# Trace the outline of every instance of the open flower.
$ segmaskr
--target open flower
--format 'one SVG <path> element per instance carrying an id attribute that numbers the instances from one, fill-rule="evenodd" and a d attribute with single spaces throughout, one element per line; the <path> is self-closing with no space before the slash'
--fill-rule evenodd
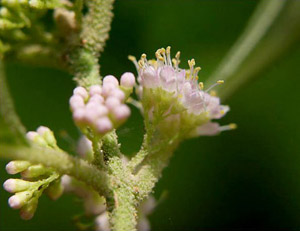
<path id="1" fill-rule="evenodd" d="M 198 83 L 198 73 L 201 68 L 195 66 L 195 60 L 193 59 L 188 61 L 189 69 L 187 70 L 179 68 L 180 59 L 180 51 L 175 56 L 175 58 L 171 59 L 170 47 L 164 48 L 156 50 L 156 60 L 147 60 L 146 55 L 142 55 L 138 62 L 132 55 L 128 58 L 133 61 L 138 71 L 138 82 L 137 93 L 142 103 L 145 118 L 150 123 L 158 126 L 160 130 L 174 134 L 180 133 L 187 137 L 201 135 L 214 135 L 224 130 L 232 129 L 236 126 L 233 124 L 226 126 L 220 126 L 216 123 L 211 123 L 211 119 L 220 119 L 229 111 L 229 107 L 220 104 L 220 99 L 212 94 L 210 94 L 210 89 L 225 82 L 220 80 L 216 83 L 205 90 L 202 82 Z"/>

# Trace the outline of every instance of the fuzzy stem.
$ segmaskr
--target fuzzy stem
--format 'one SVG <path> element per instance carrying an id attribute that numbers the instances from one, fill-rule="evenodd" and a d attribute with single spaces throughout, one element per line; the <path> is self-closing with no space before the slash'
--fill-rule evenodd
<path id="1" fill-rule="evenodd" d="M 138 180 L 137 185 L 139 191 L 138 200 L 141 201 L 148 197 L 151 192 L 161 176 L 163 169 L 168 165 L 169 161 L 178 145 L 178 143 L 176 142 L 169 146 L 165 146 L 163 147 L 159 150 L 154 153 L 152 153 L 146 157 L 144 161 L 143 161 L 139 170 L 136 176 Z"/>
<path id="2" fill-rule="evenodd" d="M 83 160 L 72 156 L 63 151 L 51 149 L 34 145 L 29 147 L 23 146 L 17 146 L 2 144 L 0 144 L 0 157 L 3 158 L 15 160 L 26 160 L 34 164 L 42 164 L 47 167 L 51 167 L 61 174 L 67 174 L 76 178 L 86 183 L 91 186 L 97 191 L 103 195 L 107 196 L 109 195 L 109 191 L 106 185 L 108 185 L 108 178 L 107 174 L 101 171 L 94 166 Z"/>
<path id="3" fill-rule="evenodd" d="M 88 8 L 88 13 L 82 18 L 82 22 L 81 26 L 82 28 L 81 32 L 79 36 L 81 45 L 73 48 L 70 53 L 69 60 L 71 68 L 71 72 L 73 72 L 75 76 L 74 80 L 78 83 L 77 84 L 82 86 L 87 87 L 94 84 L 100 84 L 101 82 L 99 70 L 100 66 L 98 63 L 98 59 L 101 53 L 104 49 L 105 43 L 109 36 L 110 27 L 113 15 L 112 11 L 113 5 L 114 0 L 94 0 L 92 1 L 86 1 Z"/>
<path id="4" fill-rule="evenodd" d="M 134 195 L 131 190 L 128 189 L 128 187 L 121 187 L 114 190 L 114 208 L 111 214 L 111 218 L 110 222 L 112 227 L 112 230 L 117 231 L 134 231 L 136 230 L 137 220 L 137 209 L 135 205 L 136 203 L 134 196 Z"/>
<path id="5" fill-rule="evenodd" d="M 134 172 L 138 165 L 142 163 L 142 162 L 148 154 L 147 139 L 148 135 L 146 134 L 145 134 L 143 143 L 141 148 L 139 152 L 134 156 L 133 156 L 128 164 L 128 168 L 129 168 L 131 172 Z"/>

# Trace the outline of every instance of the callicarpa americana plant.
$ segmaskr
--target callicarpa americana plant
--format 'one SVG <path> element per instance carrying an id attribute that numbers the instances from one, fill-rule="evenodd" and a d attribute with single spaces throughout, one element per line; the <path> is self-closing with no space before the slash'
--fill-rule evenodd
<path id="1" fill-rule="evenodd" d="M 126 72 L 119 77 L 109 75 L 102 77 L 100 73 L 99 58 L 107 39 L 112 19 L 113 0 L 76 1 L 60 0 L 2 0 L 1 4 L 0 17 L 0 53 L 1 57 L 0 70 L 0 156 L 11 161 L 6 165 L 6 172 L 13 175 L 20 173 L 20 178 L 16 177 L 6 180 L 2 187 L 11 194 L 8 200 L 9 207 L 20 210 L 21 219 L 30 220 L 38 210 L 38 201 L 43 193 L 55 201 L 64 193 L 73 193 L 83 201 L 84 216 L 77 218 L 76 223 L 81 230 L 93 228 L 100 231 L 114 230 L 118 231 L 151 230 L 147 217 L 158 204 L 152 195 L 155 186 L 176 149 L 182 141 L 195 137 L 216 135 L 223 131 L 235 129 L 236 124 L 221 125 L 216 121 L 228 113 L 230 107 L 222 104 L 215 90 L 228 78 L 228 87 L 232 89 L 251 77 L 251 73 L 240 76 L 236 74 L 246 58 L 251 57 L 253 49 L 267 33 L 270 26 L 285 5 L 282 1 L 262 1 L 242 36 L 226 58 L 228 65 L 222 63 L 219 68 L 205 84 L 199 80 L 198 74 L 201 69 L 193 59 L 187 61 L 188 69 L 180 68 L 180 51 L 172 55 L 170 46 L 158 49 L 153 55 L 142 54 L 138 60 L 132 55 L 127 56 L 136 68 L 136 73 Z M 52 67 L 62 69 L 72 74 L 77 85 L 70 97 L 69 104 L 74 122 L 82 134 L 77 146 L 77 156 L 71 155 L 58 146 L 54 133 L 49 127 L 41 126 L 34 131 L 26 131 L 16 114 L 6 83 L 2 60 L 17 60 L 21 62 Z M 121 151 L 116 130 L 131 116 L 130 104 L 138 108 L 144 120 L 145 133 L 140 150 L 130 158 Z M 83 217 L 92 217 L 93 223 L 84 223 Z M 222 89 L 219 93 L 225 97 L 231 92 Z M 298 25 L 289 27 L 289 33 L 294 33 Z M 299 3 L 288 9 L 299 8 Z M 49 14 L 52 19 L 49 27 Z M 268 14 L 268 19 L 261 12 Z M 246 35 L 253 39 L 248 40 Z M 267 64 L 263 63 L 261 68 Z"/>

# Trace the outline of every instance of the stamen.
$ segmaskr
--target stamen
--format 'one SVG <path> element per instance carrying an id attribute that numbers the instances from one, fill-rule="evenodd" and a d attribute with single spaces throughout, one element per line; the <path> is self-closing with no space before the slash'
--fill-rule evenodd
<path id="1" fill-rule="evenodd" d="M 161 55 L 161 49 L 158 49 L 155 54 L 157 59 L 157 61 L 158 63 L 163 62 L 164 62 L 164 59 Z"/>
<path id="2" fill-rule="evenodd" d="M 224 80 L 218 80 L 215 84 L 211 85 L 207 90 L 204 91 L 207 92 L 208 92 L 212 89 L 218 85 L 225 83 L 224 82 Z"/>
<path id="3" fill-rule="evenodd" d="M 138 61 L 138 64 L 140 68 L 143 68 L 145 63 L 144 64 L 144 59 L 143 61 L 142 59 Z"/>
<path id="4" fill-rule="evenodd" d="M 148 63 L 147 59 L 146 58 L 146 54 L 142 54 L 141 56 L 141 60 L 143 60 L 143 65 L 147 67 L 149 66 Z"/>
<path id="5" fill-rule="evenodd" d="M 196 67 L 194 70 L 194 71 L 193 75 L 197 78 L 198 73 L 201 69 L 201 67 Z"/>
<path id="6" fill-rule="evenodd" d="M 175 57 L 178 61 L 180 58 L 180 51 L 178 51 L 175 56 Z"/>
<path id="7" fill-rule="evenodd" d="M 223 131 L 236 129 L 237 127 L 238 126 L 234 123 L 231 123 L 231 124 L 219 127 L 219 131 Z"/>
<path id="8" fill-rule="evenodd" d="M 171 65 L 170 66 L 172 65 L 171 61 L 170 52 L 171 48 L 169 45 L 166 49 L 167 59 L 167 65 Z"/>
<path id="9" fill-rule="evenodd" d="M 138 62 L 137 63 L 136 57 L 135 57 L 131 55 L 129 55 L 128 58 L 131 62 L 132 61 L 135 66 L 137 70 L 137 73 L 139 71 L 139 67 Z"/>
<path id="10" fill-rule="evenodd" d="M 174 67 L 177 68 L 178 67 L 177 62 L 178 61 L 174 58 L 173 57 L 172 62 Z"/>
<path id="11" fill-rule="evenodd" d="M 160 54 L 164 56 L 163 57 L 165 64 L 167 64 L 166 53 L 166 52 L 165 48 L 161 48 L 160 50 Z"/>
<path id="12" fill-rule="evenodd" d="M 189 60 L 188 59 L 188 64 L 190 68 L 190 74 L 191 76 L 190 75 L 191 79 L 194 77 L 193 74 L 194 72 L 195 60 L 193 59 Z"/>

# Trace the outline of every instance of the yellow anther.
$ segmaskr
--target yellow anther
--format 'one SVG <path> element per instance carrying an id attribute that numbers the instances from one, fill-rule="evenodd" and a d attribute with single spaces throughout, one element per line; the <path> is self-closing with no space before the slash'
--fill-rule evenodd
<path id="1" fill-rule="evenodd" d="M 165 48 L 161 48 L 160 51 L 161 54 L 165 54 L 166 52 Z"/>
<path id="2" fill-rule="evenodd" d="M 189 60 L 188 59 L 188 64 L 191 70 L 193 68 L 195 64 L 195 60 L 193 59 Z"/>
<path id="3" fill-rule="evenodd" d="M 224 80 L 218 80 L 217 83 L 219 84 L 223 84 L 224 82 Z"/>
<path id="4" fill-rule="evenodd" d="M 180 56 L 180 51 L 178 51 L 175 56 L 175 58 L 179 60 Z"/>
<path id="5" fill-rule="evenodd" d="M 203 82 L 199 82 L 199 86 L 202 91 L 204 88 L 204 83 Z"/>
<path id="6" fill-rule="evenodd" d="M 133 62 L 136 61 L 136 57 L 135 57 L 131 55 L 130 56 L 129 54 L 128 59 Z"/>
<path id="7" fill-rule="evenodd" d="M 230 129 L 236 129 L 237 128 L 237 124 L 233 123 L 232 123 L 230 124 L 229 125 Z"/>
<path id="8" fill-rule="evenodd" d="M 196 67 L 194 70 L 194 73 L 196 74 L 202 69 L 200 67 Z"/>
<path id="9" fill-rule="evenodd" d="M 158 59 L 160 60 L 158 61 L 164 61 L 164 58 L 160 56 Z"/>
<path id="10" fill-rule="evenodd" d="M 200 76 L 196 76 L 195 78 L 198 82 L 199 77 Z"/>
<path id="11" fill-rule="evenodd" d="M 143 59 L 147 58 L 146 57 L 146 54 L 142 54 L 141 57 Z"/>
<path id="12" fill-rule="evenodd" d="M 170 54 L 171 47 L 169 45 L 166 49 L 166 53 L 169 54 Z"/>
<path id="13" fill-rule="evenodd" d="M 220 114 L 223 115 L 225 114 L 225 111 L 224 110 L 220 110 Z"/>

